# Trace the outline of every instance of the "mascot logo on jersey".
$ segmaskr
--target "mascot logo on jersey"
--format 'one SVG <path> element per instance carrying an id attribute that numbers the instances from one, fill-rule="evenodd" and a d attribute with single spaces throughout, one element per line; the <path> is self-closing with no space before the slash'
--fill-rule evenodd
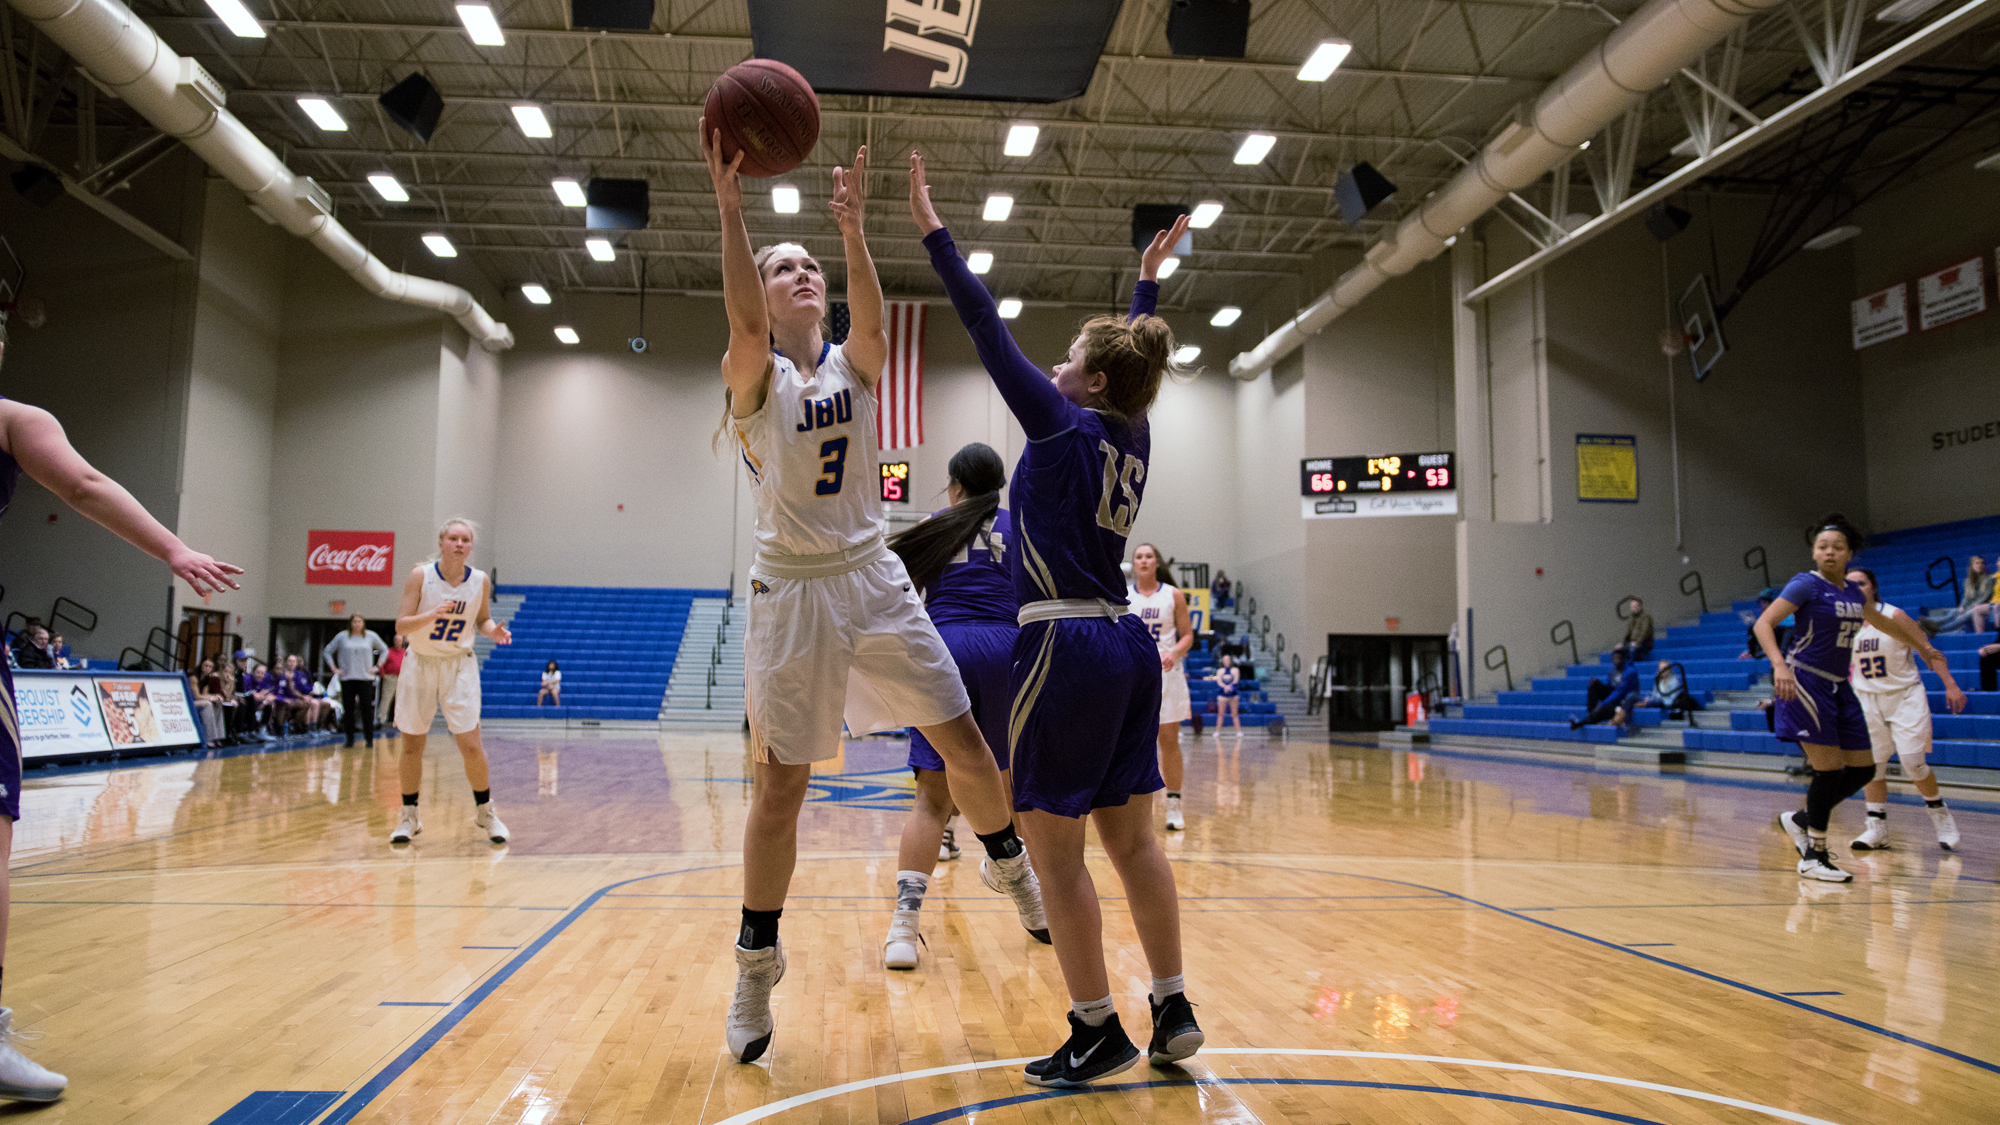
<path id="1" fill-rule="evenodd" d="M 770 587 L 761 581 L 753 578 L 750 583 L 754 593 L 761 594 L 768 594 L 770 591 Z"/>

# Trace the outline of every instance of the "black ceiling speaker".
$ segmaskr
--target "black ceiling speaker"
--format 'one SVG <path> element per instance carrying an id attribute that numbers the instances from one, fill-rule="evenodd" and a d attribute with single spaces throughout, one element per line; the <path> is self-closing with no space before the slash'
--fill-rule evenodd
<path id="1" fill-rule="evenodd" d="M 1174 55 L 1216 58 L 1245 58 L 1251 7 L 1250 0 L 1173 0 L 1168 16 L 1167 37 Z"/>
<path id="2" fill-rule="evenodd" d="M 648 181 L 641 179 L 592 178 L 586 186 L 586 228 L 596 230 L 642 230 L 649 225 L 649 196 Z"/>
<path id="3" fill-rule="evenodd" d="M 10 179 L 16 191 L 37 207 L 47 207 L 64 193 L 64 187 L 59 177 L 44 167 L 34 164 L 26 164 L 11 174 Z"/>
<path id="4" fill-rule="evenodd" d="M 1143 254 L 1157 233 L 1171 229 L 1177 218 L 1191 213 L 1191 208 L 1182 204 L 1138 204 L 1133 207 L 1132 238 L 1134 248 Z M 1185 233 L 1173 252 L 1182 256 L 1191 252 L 1191 233 Z"/>
<path id="5" fill-rule="evenodd" d="M 1644 218 L 1645 227 L 1657 240 L 1664 242 L 1674 237 L 1688 226 L 1692 218 L 1691 213 L 1669 203 L 1659 203 L 1648 208 Z"/>
<path id="6" fill-rule="evenodd" d="M 379 97 L 379 102 L 390 119 L 425 143 L 429 142 L 439 122 L 444 105 L 440 92 L 420 73 L 414 72 Z"/>
<path id="7" fill-rule="evenodd" d="M 571 23 L 574 28 L 638 31 L 650 31 L 655 7 L 654 0 L 571 0 Z"/>
<path id="8" fill-rule="evenodd" d="M 1342 174 L 1336 183 L 1336 198 L 1343 221 L 1351 229 L 1358 227 L 1366 214 L 1395 193 L 1398 187 L 1367 163 L 1361 161 Z"/>

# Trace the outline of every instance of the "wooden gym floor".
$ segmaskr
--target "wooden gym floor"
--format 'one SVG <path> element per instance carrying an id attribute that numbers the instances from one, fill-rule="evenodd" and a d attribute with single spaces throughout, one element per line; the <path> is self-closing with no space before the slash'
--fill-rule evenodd
<path id="1" fill-rule="evenodd" d="M 490 730 L 494 791 L 516 842 L 496 849 L 473 834 L 469 794 L 447 738 L 433 738 L 422 835 L 406 850 L 385 843 L 398 805 L 393 741 L 29 776 L 13 862 L 13 929 L 6 994 L 34 1058 L 71 1076 L 70 1096 L 33 1117 L 75 1123 L 608 1122 L 1353 1122 L 1992 1122 L 2000 1103 L 1999 802 L 1989 793 L 1953 791 L 1965 850 L 1940 854 L 1921 806 L 1898 794 L 1895 851 L 1849 860 L 1858 802 L 1835 822 L 1852 887 L 1800 883 L 1772 814 L 1797 802 L 1797 785 L 1767 774 L 1649 771 L 1439 748 L 1414 754 L 1318 736 L 1201 738 L 1188 753 L 1188 832 L 1166 839 L 1184 894 L 1188 981 L 1210 1044 L 1185 1070 L 1135 1069 L 1090 1092 L 1059 1094 L 1024 1085 L 1019 1064 L 1060 1044 L 1066 1003 L 1054 959 L 977 880 L 976 849 L 942 867 L 922 914 L 929 953 L 917 972 L 889 973 L 878 964 L 908 786 L 902 742 L 858 742 L 826 769 L 804 814 L 772 1051 L 753 1067 L 730 1062 L 721 1035 L 732 984 L 747 753 L 739 735 L 541 734 Z M 1143 1045 L 1147 972 L 1119 901 L 1110 902 L 1105 927 L 1121 1016 Z M 1094 865 L 1107 897 L 1118 885 L 1101 860 Z"/>

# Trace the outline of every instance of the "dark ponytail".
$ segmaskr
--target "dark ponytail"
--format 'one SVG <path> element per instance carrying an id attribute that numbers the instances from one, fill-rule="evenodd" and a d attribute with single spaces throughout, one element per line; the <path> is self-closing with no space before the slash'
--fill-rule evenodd
<path id="1" fill-rule="evenodd" d="M 888 547 L 901 557 L 918 591 L 928 591 L 957 553 L 968 546 L 1000 507 L 1000 491 L 1006 482 L 1004 466 L 999 454 L 984 443 L 972 443 L 959 450 L 951 459 L 948 470 L 951 480 L 959 484 L 965 496 L 950 508 L 888 539 Z"/>

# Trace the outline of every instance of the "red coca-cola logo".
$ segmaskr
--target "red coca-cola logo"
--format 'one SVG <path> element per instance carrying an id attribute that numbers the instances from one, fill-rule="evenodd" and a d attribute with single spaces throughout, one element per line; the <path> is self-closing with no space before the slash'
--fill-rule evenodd
<path id="1" fill-rule="evenodd" d="M 389 531 L 308 530 L 307 584 L 388 586 L 394 584 L 394 533 Z"/>

